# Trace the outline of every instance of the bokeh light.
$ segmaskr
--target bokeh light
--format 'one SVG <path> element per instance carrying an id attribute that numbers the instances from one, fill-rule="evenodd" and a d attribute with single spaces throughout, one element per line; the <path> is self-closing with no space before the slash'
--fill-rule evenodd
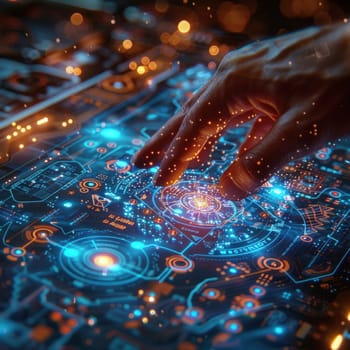
<path id="1" fill-rule="evenodd" d="M 72 14 L 70 18 L 70 21 L 73 25 L 78 26 L 82 24 L 84 20 L 83 15 L 80 13 L 76 12 Z"/>
<path id="2" fill-rule="evenodd" d="M 178 31 L 183 34 L 185 34 L 189 32 L 191 28 L 191 27 L 190 23 L 186 20 L 181 20 L 178 24 Z"/>
<path id="3" fill-rule="evenodd" d="M 217 15 L 219 21 L 226 30 L 232 32 L 243 32 L 250 20 L 251 14 L 249 7 L 244 4 L 239 4 L 233 3 L 229 1 L 224 1 L 226 2 L 221 3 L 218 9 Z"/>

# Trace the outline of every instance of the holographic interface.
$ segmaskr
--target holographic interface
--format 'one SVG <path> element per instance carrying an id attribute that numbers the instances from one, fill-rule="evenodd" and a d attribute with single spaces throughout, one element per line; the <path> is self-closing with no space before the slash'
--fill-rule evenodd
<path id="1" fill-rule="evenodd" d="M 151 179 L 158 168 L 136 169 L 130 159 L 162 124 L 179 109 L 187 98 L 212 76 L 215 66 L 214 57 L 202 57 L 202 63 L 195 64 L 190 60 L 178 65 L 179 53 L 172 47 L 161 45 L 152 47 L 136 37 L 133 30 L 116 28 L 108 45 L 96 39 L 95 51 L 81 44 L 79 52 L 69 51 L 66 58 L 56 51 L 35 64 L 0 60 L 0 65 L 9 66 L 0 91 L 0 122 L 4 127 L 2 134 L 0 177 L 0 262 L 0 349 L 105 349 L 114 350 L 161 349 L 192 350 L 251 349 L 255 346 L 265 349 L 330 349 L 336 340 L 341 343 L 349 335 L 350 305 L 349 291 L 350 209 L 350 161 L 349 144 L 346 140 L 320 150 L 310 157 L 291 163 L 278 173 L 255 194 L 239 202 L 223 199 L 215 184 L 220 175 L 235 156 L 248 126 L 229 131 L 220 138 L 209 167 L 188 170 L 180 182 L 169 187 L 154 187 Z M 100 72 L 93 71 L 108 56 L 110 60 Z M 107 49 L 121 48 L 109 56 Z M 27 103 L 29 111 L 18 106 Z M 81 71 L 75 70 L 78 60 Z"/>

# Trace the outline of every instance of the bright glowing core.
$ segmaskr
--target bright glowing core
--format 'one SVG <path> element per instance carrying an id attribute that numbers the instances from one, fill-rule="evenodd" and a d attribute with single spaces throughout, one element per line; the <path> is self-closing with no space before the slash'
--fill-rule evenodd
<path id="1" fill-rule="evenodd" d="M 117 258 L 114 256 L 110 254 L 109 254 L 100 253 L 93 256 L 92 259 L 93 264 L 97 266 L 98 267 L 104 268 L 108 268 L 113 266 L 116 265 L 117 262 Z"/>
<path id="2" fill-rule="evenodd" d="M 209 204 L 207 198 L 206 198 L 202 196 L 198 196 L 193 198 L 193 203 L 196 208 L 200 210 L 201 209 L 207 208 Z"/>

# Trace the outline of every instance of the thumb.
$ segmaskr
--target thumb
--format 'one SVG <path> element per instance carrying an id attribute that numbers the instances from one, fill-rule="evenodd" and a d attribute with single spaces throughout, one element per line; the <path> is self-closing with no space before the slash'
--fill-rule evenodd
<path id="1" fill-rule="evenodd" d="M 308 115 L 306 119 L 300 107 L 289 110 L 280 117 L 272 128 L 259 143 L 255 145 L 246 152 L 240 155 L 221 176 L 219 187 L 221 192 L 224 197 L 234 200 L 241 200 L 253 192 L 273 175 L 275 171 L 293 159 L 299 158 L 317 149 L 322 143 L 326 137 L 327 131 L 318 129 L 316 133 L 314 120 L 318 116 Z"/>

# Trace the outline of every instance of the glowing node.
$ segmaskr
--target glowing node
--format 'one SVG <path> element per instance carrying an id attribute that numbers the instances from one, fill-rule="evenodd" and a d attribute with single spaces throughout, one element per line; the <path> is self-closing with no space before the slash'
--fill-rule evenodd
<path id="1" fill-rule="evenodd" d="M 46 244 L 48 243 L 49 238 L 55 234 L 58 230 L 55 227 L 47 225 L 36 225 L 30 229 L 25 232 L 26 236 L 27 239 L 31 241 L 35 240 L 35 243 Z"/>
<path id="2" fill-rule="evenodd" d="M 186 273 L 192 271 L 194 267 L 194 262 L 191 260 L 183 256 L 179 255 L 174 255 L 166 258 L 166 263 L 167 267 L 171 268 L 174 272 L 179 273 Z"/>
<path id="3" fill-rule="evenodd" d="M 188 308 L 185 312 L 182 318 L 182 321 L 187 324 L 194 324 L 198 322 L 203 318 L 204 314 L 204 310 L 200 308 L 196 307 L 191 307 L 193 308 Z"/>
<path id="4" fill-rule="evenodd" d="M 258 264 L 260 268 L 265 268 L 271 270 L 283 272 L 285 272 L 289 270 L 290 266 L 288 262 L 288 261 L 270 257 L 264 258 L 266 257 L 260 257 L 258 260 Z"/>
<path id="5" fill-rule="evenodd" d="M 236 334 L 242 331 L 242 326 L 240 322 L 236 320 L 228 320 L 225 324 L 225 329 L 230 333 Z"/>
<path id="6" fill-rule="evenodd" d="M 139 317 L 142 316 L 142 311 L 138 309 L 135 309 L 133 313 L 135 317 Z"/>
<path id="7" fill-rule="evenodd" d="M 77 249 L 71 248 L 65 248 L 63 254 L 67 257 L 71 258 L 75 258 L 75 257 L 79 256 L 79 251 Z"/>
<path id="8" fill-rule="evenodd" d="M 14 256 L 18 257 L 26 255 L 25 254 L 25 249 L 19 247 L 15 247 L 17 248 L 13 248 L 11 251 L 11 254 Z"/>
<path id="9" fill-rule="evenodd" d="M 262 287 L 257 285 L 254 285 L 249 288 L 250 293 L 255 296 L 258 297 L 262 296 L 266 294 L 266 292 L 265 288 Z"/>
<path id="10" fill-rule="evenodd" d="M 101 136 L 108 139 L 112 139 L 116 138 L 120 136 L 120 131 L 112 128 L 105 128 L 101 130 Z"/>
<path id="11" fill-rule="evenodd" d="M 38 235 L 39 238 L 46 238 L 47 237 L 47 233 L 43 231 L 44 232 L 39 232 Z"/>
<path id="12" fill-rule="evenodd" d="M 113 266 L 117 264 L 117 258 L 114 256 L 110 254 L 98 253 L 100 254 L 93 255 L 92 258 L 92 263 L 98 267 L 104 268 L 108 268 Z"/>
<path id="13" fill-rule="evenodd" d="M 135 249 L 143 249 L 144 247 L 144 243 L 140 241 L 135 241 L 131 243 L 131 247 Z"/>
<path id="14" fill-rule="evenodd" d="M 228 271 L 232 274 L 237 274 L 238 272 L 238 270 L 236 268 L 232 267 L 231 268 L 230 267 Z"/>
<path id="15" fill-rule="evenodd" d="M 277 188 L 273 188 L 271 192 L 272 194 L 277 196 L 281 196 L 285 195 L 285 191 L 283 189 L 276 187 Z"/>
<path id="16" fill-rule="evenodd" d="M 208 288 L 203 291 L 203 296 L 210 300 L 216 300 L 220 298 L 221 294 L 219 290 L 215 288 Z"/>
<path id="17" fill-rule="evenodd" d="M 284 332 L 284 331 L 283 327 L 280 326 L 276 326 L 274 329 L 274 333 L 278 335 L 282 335 Z"/>
<path id="18" fill-rule="evenodd" d="M 66 201 L 68 202 L 64 202 L 63 205 L 65 208 L 71 208 L 73 206 L 72 202 Z"/>
<path id="19" fill-rule="evenodd" d="M 162 210 L 162 215 L 166 216 L 172 221 L 179 221 L 186 224 L 207 227 L 217 226 L 223 224 L 241 211 L 241 204 L 236 202 L 229 201 L 222 197 L 218 189 L 214 184 L 204 182 L 183 181 L 171 186 L 166 187 L 160 190 L 160 196 L 157 198 L 159 202 L 159 209 Z"/>

